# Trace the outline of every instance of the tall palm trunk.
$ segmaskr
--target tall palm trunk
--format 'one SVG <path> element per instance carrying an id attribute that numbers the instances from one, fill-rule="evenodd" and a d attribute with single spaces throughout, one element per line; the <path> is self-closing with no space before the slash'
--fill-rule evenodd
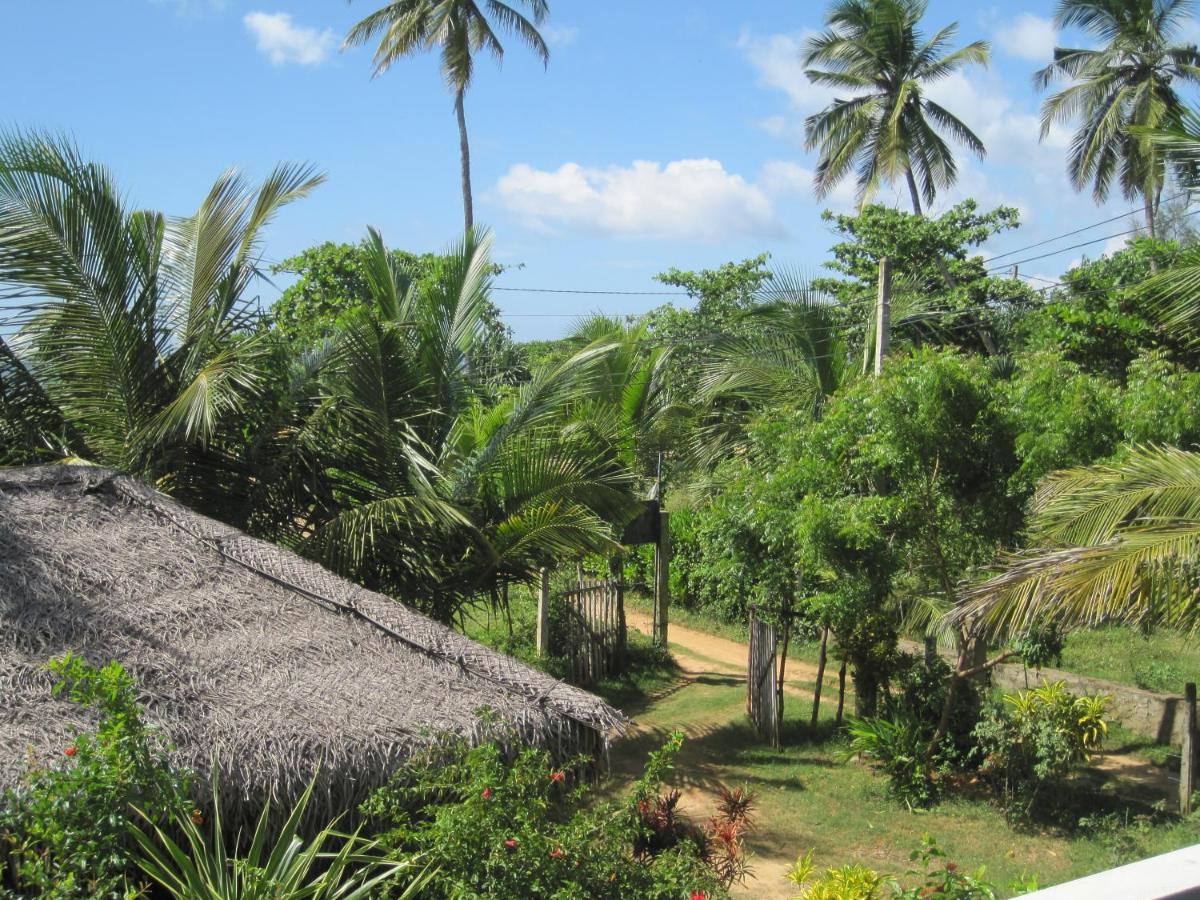
<path id="1" fill-rule="evenodd" d="M 911 167 L 905 170 L 907 184 L 909 189 L 911 201 L 914 213 L 918 216 L 922 216 L 923 212 L 920 198 L 920 194 Z"/>
<path id="2" fill-rule="evenodd" d="M 1155 192 L 1150 189 L 1144 189 L 1144 212 L 1148 234 L 1151 239 L 1156 239 L 1156 216 L 1159 198 L 1161 194 L 1161 184 Z M 1152 256 L 1150 260 L 1151 275 L 1157 275 L 1159 270 L 1157 259 Z"/>
<path id="3" fill-rule="evenodd" d="M 470 153 L 465 115 L 464 103 L 465 87 L 459 86 L 456 91 L 455 98 L 455 111 L 459 128 L 460 140 L 461 173 L 465 232 L 473 229 L 473 206 L 471 186 L 470 161 Z"/>

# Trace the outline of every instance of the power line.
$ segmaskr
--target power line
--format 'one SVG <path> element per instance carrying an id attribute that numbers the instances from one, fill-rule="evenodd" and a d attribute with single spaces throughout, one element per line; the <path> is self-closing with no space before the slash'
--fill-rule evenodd
<path id="1" fill-rule="evenodd" d="M 1000 259 L 1043 246 L 1056 241 L 1079 234 L 1097 227 L 1123 219 L 1130 215 L 1136 214 L 1140 210 L 1134 209 L 1108 219 L 1102 220 L 1072 231 L 1068 232 L 1019 248 L 996 255 L 982 261 L 984 265 Z M 1188 194 L 1189 190 L 1185 190 L 1161 202 L 1171 202 Z"/>
<path id="2" fill-rule="evenodd" d="M 685 291 L 641 291 L 619 290 L 581 289 L 510 287 L 491 286 L 490 290 L 512 292 L 596 295 L 629 296 L 693 296 Z"/>
<path id="3" fill-rule="evenodd" d="M 1139 232 L 1141 228 L 1134 228 L 1125 231 L 1072 245 L 1044 254 L 994 266 L 989 268 L 988 272 L 1036 261 L 1101 242 L 1125 236 Z M 1200 214 L 1200 209 L 1184 214 L 1181 219 Z"/>

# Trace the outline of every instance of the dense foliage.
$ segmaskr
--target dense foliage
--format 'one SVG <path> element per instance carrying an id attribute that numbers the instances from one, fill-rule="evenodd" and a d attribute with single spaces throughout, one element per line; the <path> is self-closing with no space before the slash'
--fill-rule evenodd
<path id="1" fill-rule="evenodd" d="M 167 746 L 146 722 L 137 700 L 137 686 L 118 662 L 97 668 L 70 654 L 49 664 L 57 679 L 54 692 L 97 714 L 95 729 L 81 734 L 62 748 L 62 760 L 32 760 L 24 785 L 0 798 L 0 895 L 61 898 L 124 897 L 137 888 L 136 849 L 129 826 L 142 818 L 156 822 L 181 813 L 191 816 L 186 776 L 172 769 Z"/>
<path id="2" fill-rule="evenodd" d="M 590 559 L 646 582 L 648 554 L 620 546 L 623 530 L 650 496 L 672 512 L 671 592 L 679 604 L 731 624 L 754 614 L 780 627 L 779 675 L 793 638 L 820 639 L 820 667 L 830 655 L 853 684 L 855 715 L 847 724 L 851 753 L 885 771 L 893 794 L 911 806 L 929 805 L 969 775 L 991 787 L 1011 815 L 1027 815 L 1104 740 L 1104 697 L 1073 697 L 1054 684 L 987 703 L 987 670 L 1012 655 L 1038 667 L 1058 657 L 1067 629 L 1101 624 L 1200 629 L 1200 254 L 1184 196 L 1200 186 L 1200 117 L 1185 109 L 1177 88 L 1198 81 L 1200 55 L 1175 40 L 1187 2 L 1061 0 L 1055 24 L 1088 33 L 1088 48 L 1057 48 L 1036 83 L 1072 82 L 1044 104 L 1042 135 L 1061 122 L 1077 128 L 1066 163 L 1073 184 L 1103 200 L 1114 184 L 1143 204 L 1147 233 L 1050 281 L 979 253 L 991 239 L 1019 225 L 1017 210 L 963 201 L 934 217 L 922 212 L 959 177 L 949 138 L 982 158 L 986 148 L 955 113 L 931 99 L 930 86 L 990 56 L 982 40 L 953 49 L 957 23 L 924 33 L 925 0 L 835 0 L 801 60 L 813 83 L 849 93 L 805 121 L 821 196 L 853 174 L 862 204 L 853 214 L 823 216 L 836 237 L 822 278 L 770 269 L 766 253 L 698 272 L 670 268 L 657 278 L 690 298 L 635 317 L 590 316 L 560 340 L 517 345 L 492 300 L 491 236 L 474 225 L 464 100 L 480 50 L 501 57 L 505 32 L 548 62 L 545 1 L 398 0 L 361 19 L 346 41 L 376 45 L 375 73 L 418 51 L 437 49 L 458 117 L 465 224 L 462 240 L 438 254 L 391 249 L 373 228 L 359 244 L 320 243 L 271 268 L 295 277 L 271 309 L 259 309 L 250 289 L 264 273 L 263 232 L 281 209 L 311 193 L 324 178 L 308 166 L 281 165 L 257 185 L 233 170 L 220 176 L 189 216 L 132 207 L 111 174 L 61 136 L 13 132 L 0 137 L 0 301 L 16 303 L 0 342 L 0 465 L 67 462 L 118 468 L 224 522 L 318 560 L 338 573 L 463 628 L 470 615 L 508 613 L 509 590 Z M 96 670 L 69 656 L 53 665 L 63 691 L 99 723 L 2 799 L 0 862 L 6 896 L 125 896 L 146 877 L 174 896 L 351 896 L 428 889 L 447 896 L 720 896 L 744 875 L 752 794 L 722 788 L 720 809 L 707 823 L 687 823 L 664 779 L 679 738 L 658 753 L 625 801 L 602 803 L 589 795 L 584 760 L 564 765 L 506 739 L 473 747 L 440 742 L 365 807 L 384 835 L 300 834 L 307 793 L 279 835 L 268 835 L 266 809 L 247 847 L 224 843 L 219 808 L 206 828 L 119 664 Z M 804 896 L 994 897 L 982 874 L 960 872 L 927 840 L 904 879 L 849 865 L 814 876 L 810 858 L 792 873 Z M 874 371 L 882 261 L 892 271 L 888 352 Z M 907 188 L 912 214 L 868 202 L 884 182 Z M 509 617 L 505 649 L 526 654 L 532 628 Z M 901 651 L 901 637 L 925 639 L 923 660 Z M 556 605 L 552 635 L 563 641 L 563 603 Z M 562 669 L 561 649 L 537 664 Z"/>
<path id="3" fill-rule="evenodd" d="M 1108 731 L 1104 716 L 1109 698 L 1101 696 L 1072 697 L 1062 682 L 1052 682 L 1036 688 L 1004 696 L 1002 701 L 991 706 L 975 729 L 981 761 L 980 774 L 999 791 L 1007 810 L 1015 814 L 1027 814 L 1044 787 L 1060 779 L 1088 758 L 1089 754 L 1100 747 Z"/>
<path id="4" fill-rule="evenodd" d="M 436 868 L 430 888 L 442 897 L 522 896 L 567 897 L 630 896 L 665 899 L 699 894 L 716 898 L 745 873 L 740 835 L 748 825 L 748 798 L 728 792 L 733 801 L 704 828 L 691 825 L 677 808 L 679 793 L 663 794 L 663 782 L 683 738 L 677 733 L 661 751 L 651 754 L 644 774 L 622 802 L 584 803 L 591 791 L 588 780 L 589 759 L 556 766 L 544 751 L 526 749 L 508 758 L 499 741 L 471 747 L 459 742 L 443 742 L 418 758 L 363 807 L 385 829 L 383 840 L 398 851 L 418 854 Z"/>

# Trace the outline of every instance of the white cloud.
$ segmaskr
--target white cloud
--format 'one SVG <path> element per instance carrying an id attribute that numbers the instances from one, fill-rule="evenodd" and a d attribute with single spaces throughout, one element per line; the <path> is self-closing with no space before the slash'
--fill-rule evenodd
<path id="1" fill-rule="evenodd" d="M 566 25 L 549 25 L 541 28 L 541 34 L 546 43 L 553 48 L 563 48 L 575 42 L 581 30 L 576 26 Z"/>
<path id="2" fill-rule="evenodd" d="M 665 164 L 637 160 L 629 166 L 586 167 L 570 162 L 552 171 L 536 169 L 526 164 L 515 164 L 498 182 L 494 192 L 503 205 L 533 227 L 545 230 L 557 226 L 615 237 L 691 241 L 715 241 L 737 236 L 780 237 L 786 232 L 764 189 L 725 169 L 719 161 L 710 159 L 683 159 Z"/>
<path id="3" fill-rule="evenodd" d="M 1059 33 L 1052 20 L 1029 13 L 1023 13 L 1014 19 L 998 28 L 995 34 L 996 43 L 1007 53 L 1020 58 L 1046 64 L 1052 60 L 1054 48 L 1058 45 Z"/>
<path id="4" fill-rule="evenodd" d="M 835 96 L 835 89 L 813 84 L 805 73 L 801 59 L 804 43 L 816 33 L 810 30 L 786 34 L 758 35 L 748 30 L 743 30 L 736 45 L 757 72 L 760 84 L 785 92 L 800 113 L 809 114 L 828 106 Z"/>
<path id="5" fill-rule="evenodd" d="M 304 65 L 318 65 L 326 60 L 336 44 L 336 37 L 331 29 L 320 30 L 295 24 L 289 14 L 284 12 L 268 13 L 256 11 L 247 14 L 242 21 L 255 38 L 257 49 L 276 66 L 292 63 Z"/>
<path id="6" fill-rule="evenodd" d="M 839 212 L 850 212 L 857 208 L 856 184 L 853 179 L 847 178 L 838 183 L 831 192 L 821 199 L 816 198 L 814 186 L 815 171 L 792 161 L 773 160 L 765 163 L 760 171 L 757 182 L 770 196 L 791 197 L 804 197 L 816 203 L 822 208 L 829 208 Z"/>

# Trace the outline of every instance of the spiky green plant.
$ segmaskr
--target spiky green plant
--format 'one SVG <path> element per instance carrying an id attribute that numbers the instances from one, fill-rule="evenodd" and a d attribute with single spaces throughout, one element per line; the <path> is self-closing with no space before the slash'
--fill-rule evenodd
<path id="1" fill-rule="evenodd" d="M 3 365 L 5 418 L 11 428 L 19 407 L 31 451 L 103 464 L 151 479 L 187 480 L 189 470 L 218 468 L 239 414 L 263 385 L 263 340 L 249 333 L 251 307 L 244 295 L 258 273 L 262 232 L 280 208 L 308 194 L 323 179 L 308 166 L 282 165 L 257 187 L 232 169 L 220 176 L 195 214 L 181 219 L 130 208 L 108 170 L 85 159 L 69 139 L 41 133 L 8 133 L 0 139 L 0 296 L 21 298 L 18 338 L 0 350 Z"/>
<path id="2" fill-rule="evenodd" d="M 906 182 L 915 214 L 933 202 L 937 192 L 953 185 L 959 175 L 953 152 L 939 131 L 945 132 L 981 159 L 986 151 L 976 134 L 954 114 L 927 96 L 928 87 L 970 64 L 987 64 L 989 57 L 988 43 L 979 40 L 952 51 L 948 49 L 958 30 L 955 22 L 926 37 L 918 29 L 928 4 L 925 0 L 836 0 L 826 17 L 827 30 L 807 41 L 802 59 L 807 75 L 814 83 L 847 91 L 851 96 L 836 99 L 830 106 L 806 119 L 807 148 L 820 150 L 815 182 L 818 196 L 824 197 L 854 168 L 861 205 L 869 203 L 882 182 Z"/>
<path id="3" fill-rule="evenodd" d="M 334 822 L 307 839 L 300 830 L 315 785 L 311 781 L 277 832 L 272 831 L 270 806 L 265 806 L 242 851 L 240 832 L 230 844 L 220 815 L 219 792 L 214 784 L 212 818 L 205 836 L 199 813 L 174 815 L 171 825 L 183 838 L 182 844 L 151 819 L 145 818 L 147 829 L 132 827 L 132 833 L 140 849 L 139 868 L 168 896 L 184 900 L 362 900 L 389 889 L 388 896 L 404 900 L 418 896 L 433 874 L 416 859 L 392 858 L 381 850 L 379 842 L 361 837 L 359 830 L 347 835 L 338 832 Z M 401 891 L 399 881 L 409 879 Z"/>

